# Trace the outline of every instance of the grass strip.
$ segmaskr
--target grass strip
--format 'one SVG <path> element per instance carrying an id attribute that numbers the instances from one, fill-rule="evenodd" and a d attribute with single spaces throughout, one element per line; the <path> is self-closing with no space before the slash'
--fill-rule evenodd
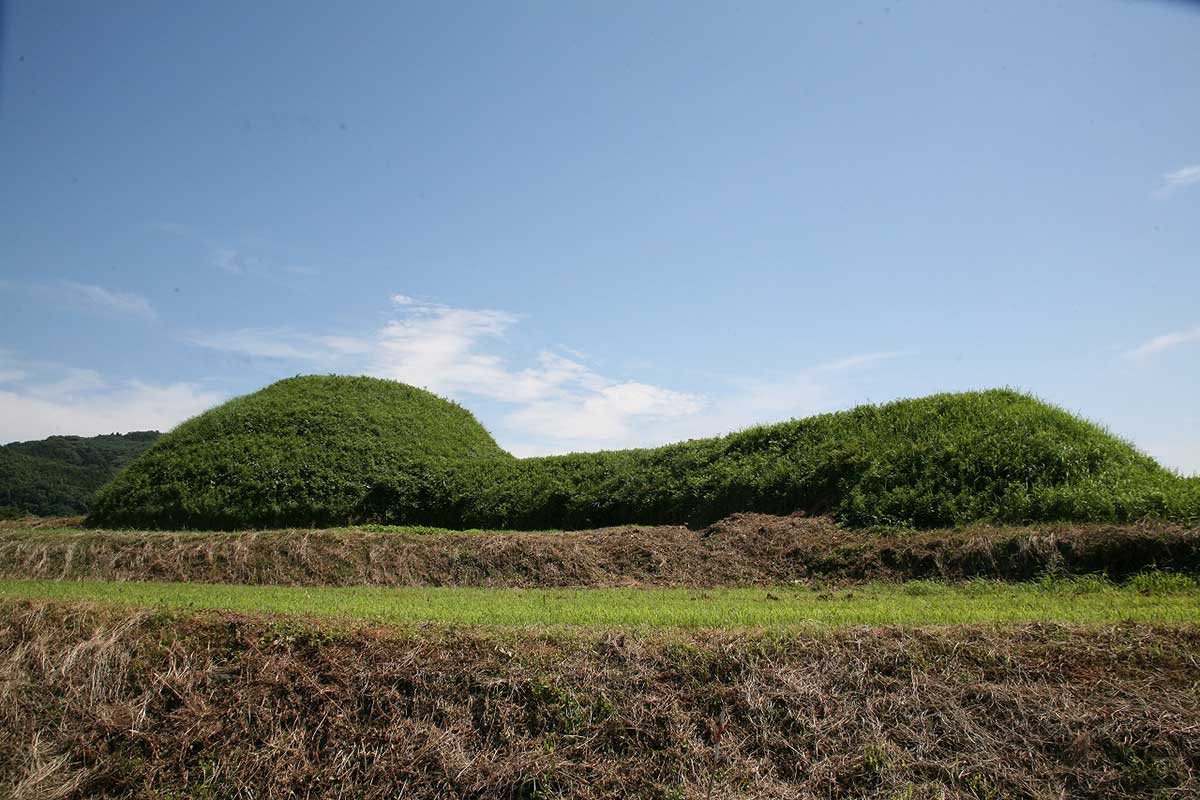
<path id="1" fill-rule="evenodd" d="M 321 588 L 142 582 L 0 580 L 0 596 L 67 601 L 93 601 L 138 606 L 339 617 L 389 624 L 435 623 L 510 626 L 659 627 L 702 628 L 775 628 L 816 624 L 831 626 L 886 625 L 910 626 L 1050 622 L 1073 624 L 1148 623 L 1200 623 L 1200 590 L 1192 579 L 1150 574 L 1120 587 L 1098 578 L 1014 584 L 978 580 L 953 585 L 919 580 L 901 584 L 870 584 L 843 591 L 824 591 L 808 587 L 696 589 L 509 589 L 336 587 Z"/>

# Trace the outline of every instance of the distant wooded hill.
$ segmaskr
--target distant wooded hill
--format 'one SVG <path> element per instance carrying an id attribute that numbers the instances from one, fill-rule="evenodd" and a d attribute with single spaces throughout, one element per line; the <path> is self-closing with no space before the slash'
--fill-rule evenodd
<path id="1" fill-rule="evenodd" d="M 86 514 L 90 511 L 96 491 L 111 479 L 118 470 L 153 444 L 161 435 L 156 430 L 90 437 L 72 436 L 53 436 L 43 440 L 11 443 L 0 447 L 0 517 L 32 514 L 41 516 Z"/>

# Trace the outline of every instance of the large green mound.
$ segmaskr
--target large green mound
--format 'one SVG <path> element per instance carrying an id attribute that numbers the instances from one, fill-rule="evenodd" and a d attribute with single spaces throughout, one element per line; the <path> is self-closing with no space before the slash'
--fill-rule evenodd
<path id="1" fill-rule="evenodd" d="M 706 524 L 738 511 L 829 513 L 850 526 L 940 527 L 982 520 L 1005 522 L 1066 521 L 1128 521 L 1146 518 L 1200 520 L 1200 481 L 1181 478 L 1103 429 L 1058 408 L 1008 389 L 929 396 L 757 427 L 719 438 L 695 440 L 654 449 L 617 451 L 505 461 L 447 462 L 396 475 L 374 489 L 363 505 L 364 515 L 379 522 L 522 529 L 595 527 L 629 522 Z"/>
<path id="2" fill-rule="evenodd" d="M 659 448 L 519 459 L 506 455 L 464 409 L 404 385 L 367 379 L 303 378 L 284 382 L 213 410 L 169 433 L 102 492 L 90 524 L 159 528 L 227 528 L 362 522 L 515 529 L 586 528 L 635 522 L 704 524 L 738 511 L 830 513 L 847 525 L 933 527 L 976 521 L 1126 521 L 1144 518 L 1200 519 L 1200 482 L 1182 479 L 1101 428 L 1023 394 L 1006 390 L 936 395 L 758 427 L 720 438 L 695 440 Z"/>
<path id="3" fill-rule="evenodd" d="M 423 390 L 392 381 L 364 377 L 310 376 L 281 380 L 260 391 L 230 401 L 180 425 L 157 442 L 101 491 L 88 522 L 101 525 L 160 528 L 171 527 L 235 528 L 280 525 L 334 524 L 354 518 L 361 499 L 379 482 L 443 460 L 511 459 L 466 409 Z"/>

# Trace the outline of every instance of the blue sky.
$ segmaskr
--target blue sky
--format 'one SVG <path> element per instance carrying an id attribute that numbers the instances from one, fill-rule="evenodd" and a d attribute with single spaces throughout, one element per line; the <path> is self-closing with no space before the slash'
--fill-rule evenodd
<path id="1" fill-rule="evenodd" d="M 170 426 L 228 397 L 304 372 L 372 373 L 422 385 L 467 404 L 509 450 L 526 454 L 653 444 L 903 396 L 995 386 L 1016 386 L 1098 421 L 1178 470 L 1200 470 L 1200 10 L 1174 2 L 851 3 L 92 3 L 39 0 L 6 6 L 0 89 L 0 441 Z"/>

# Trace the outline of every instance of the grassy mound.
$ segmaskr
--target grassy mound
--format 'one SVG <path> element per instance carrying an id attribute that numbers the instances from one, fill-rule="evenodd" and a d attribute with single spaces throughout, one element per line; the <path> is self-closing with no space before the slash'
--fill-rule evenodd
<path id="1" fill-rule="evenodd" d="M 707 524 L 739 511 L 829 513 L 850 526 L 940 527 L 975 521 L 1125 521 L 1148 518 L 1200 519 L 1200 482 L 1180 478 L 1099 427 L 1028 396 L 1008 390 L 936 395 L 754 428 L 719 438 L 697 440 L 656 448 L 516 460 L 502 451 L 464 409 L 402 384 L 363 378 L 296 378 L 216 408 L 167 435 L 100 494 L 90 524 L 161 528 L 232 528 L 360 522 L 512 529 L 589 528 L 630 523 Z"/>
<path id="2" fill-rule="evenodd" d="M 905 400 L 750 429 L 720 438 L 697 440 L 657 448 L 502 461 L 444 462 L 396 475 L 373 490 L 362 505 L 365 518 L 388 523 L 491 528 L 585 528 L 634 522 L 705 524 L 740 511 L 829 513 L 850 526 L 938 527 L 977 521 L 1127 521 L 1144 518 L 1200 519 L 1200 482 L 1178 477 L 1100 427 L 1023 394 L 1005 389 Z"/>
<path id="3" fill-rule="evenodd" d="M 364 377 L 310 376 L 282 380 L 262 390 L 228 402 L 182 424 L 163 437 L 101 491 L 89 521 L 96 524 L 158 528 L 175 526 L 224 528 L 286 524 L 305 525 L 343 521 L 353 516 L 358 503 L 377 482 L 450 458 L 463 462 L 483 457 L 500 461 L 510 458 L 466 409 L 425 391 L 396 382 Z"/>

